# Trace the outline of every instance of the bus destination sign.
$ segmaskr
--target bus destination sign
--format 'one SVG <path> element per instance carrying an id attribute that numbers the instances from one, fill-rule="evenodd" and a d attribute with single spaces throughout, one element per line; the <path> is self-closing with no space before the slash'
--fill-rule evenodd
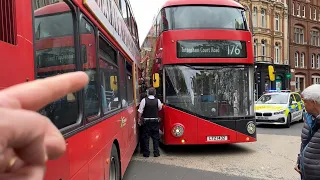
<path id="1" fill-rule="evenodd" d="M 244 41 L 226 40 L 186 40 L 182 41 L 177 41 L 177 57 L 180 58 L 245 58 L 247 57 L 246 46 L 246 42 Z"/>

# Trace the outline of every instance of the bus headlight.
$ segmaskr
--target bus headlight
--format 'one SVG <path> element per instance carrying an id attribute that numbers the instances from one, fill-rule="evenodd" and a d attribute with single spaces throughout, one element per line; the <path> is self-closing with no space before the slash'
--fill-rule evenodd
<path id="1" fill-rule="evenodd" d="M 253 121 L 251 121 L 247 123 L 247 132 L 250 134 L 254 134 L 256 130 L 256 127 Z"/>
<path id="2" fill-rule="evenodd" d="M 184 131 L 184 129 L 182 125 L 176 125 L 172 128 L 172 132 L 171 130 L 173 136 L 177 137 L 181 137 L 183 135 Z"/>

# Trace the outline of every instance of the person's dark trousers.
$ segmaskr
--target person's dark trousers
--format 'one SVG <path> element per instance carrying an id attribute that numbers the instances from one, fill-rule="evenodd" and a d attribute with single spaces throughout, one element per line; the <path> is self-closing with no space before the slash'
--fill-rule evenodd
<path id="1" fill-rule="evenodd" d="M 143 145 L 143 140 L 144 142 L 143 137 L 143 133 L 144 127 L 143 123 L 140 127 L 139 125 L 139 141 L 140 149 L 140 153 L 143 153 L 144 146 Z"/>
<path id="2" fill-rule="evenodd" d="M 154 151 L 153 152 L 155 157 L 156 157 L 160 156 L 159 145 L 160 138 L 159 129 L 159 122 L 157 121 L 146 121 L 144 122 L 143 135 L 142 133 L 143 139 L 143 147 L 144 145 L 143 152 L 143 156 L 145 157 L 149 157 L 150 153 L 149 146 L 149 141 L 150 137 L 152 138 L 153 142 L 153 147 Z"/>

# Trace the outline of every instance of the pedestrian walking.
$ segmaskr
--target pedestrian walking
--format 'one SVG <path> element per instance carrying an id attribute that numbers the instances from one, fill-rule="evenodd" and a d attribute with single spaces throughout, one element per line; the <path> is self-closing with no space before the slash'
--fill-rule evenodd
<path id="1" fill-rule="evenodd" d="M 296 165 L 294 169 L 301 174 L 301 180 L 319 180 L 320 178 L 320 132 L 319 128 L 320 118 L 320 84 L 314 84 L 304 90 L 301 94 L 304 101 L 305 109 L 306 111 L 304 115 L 305 119 L 304 124 L 301 135 L 301 143 L 300 152 L 298 156 Z"/>
<path id="2" fill-rule="evenodd" d="M 149 157 L 150 153 L 149 148 L 149 141 L 150 137 L 152 138 L 153 142 L 153 151 L 154 157 L 156 157 L 160 156 L 159 147 L 160 134 L 159 133 L 159 120 L 158 113 L 162 108 L 162 104 L 160 100 L 155 97 L 156 93 L 156 89 L 152 87 L 148 89 L 148 97 L 144 98 L 141 102 L 138 110 L 139 114 L 139 125 L 141 125 L 142 132 L 143 145 L 142 143 L 143 148 L 142 149 L 144 158 L 145 157 Z"/>

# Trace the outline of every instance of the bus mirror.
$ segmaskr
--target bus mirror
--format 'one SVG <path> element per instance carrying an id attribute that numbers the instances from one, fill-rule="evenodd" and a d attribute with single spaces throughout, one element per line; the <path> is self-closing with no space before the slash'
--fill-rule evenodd
<path id="1" fill-rule="evenodd" d="M 118 86 L 117 85 L 117 76 L 110 76 L 110 86 L 113 91 L 116 91 Z"/>
<path id="2" fill-rule="evenodd" d="M 275 79 L 274 67 L 271 65 L 268 66 L 269 77 L 270 81 L 274 81 Z"/>
<path id="3" fill-rule="evenodd" d="M 160 78 L 159 73 L 155 73 L 154 75 L 153 73 L 153 86 L 154 88 L 158 88 L 160 85 Z"/>

